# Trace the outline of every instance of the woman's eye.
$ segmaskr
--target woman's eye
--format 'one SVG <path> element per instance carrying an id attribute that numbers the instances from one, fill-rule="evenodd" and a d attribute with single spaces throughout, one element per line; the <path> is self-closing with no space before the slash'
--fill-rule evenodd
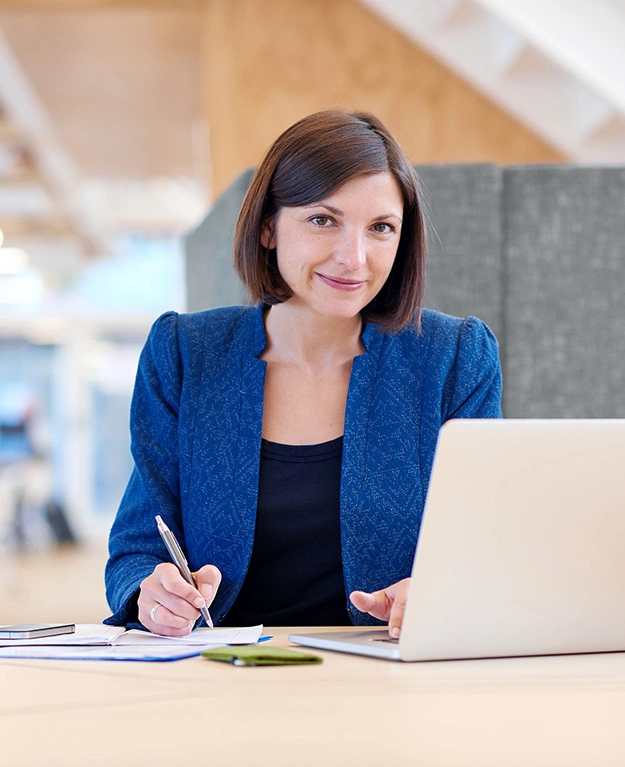
<path id="1" fill-rule="evenodd" d="M 329 225 L 332 221 L 330 217 L 323 215 L 316 215 L 308 219 L 313 223 L 321 227 L 325 227 Z"/>
<path id="2" fill-rule="evenodd" d="M 380 222 L 375 224 L 373 228 L 376 231 L 383 234 L 389 234 L 395 232 L 395 227 L 388 223 L 384 222 Z"/>

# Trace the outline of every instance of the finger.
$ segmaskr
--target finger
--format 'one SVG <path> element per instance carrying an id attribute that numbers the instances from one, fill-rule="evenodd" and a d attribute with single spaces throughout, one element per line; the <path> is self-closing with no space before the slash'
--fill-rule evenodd
<path id="1" fill-rule="evenodd" d="M 355 591 L 350 593 L 350 599 L 354 605 L 359 611 L 368 613 L 374 617 L 386 621 L 389 619 L 391 608 L 391 601 L 384 590 L 370 593 L 361 591 Z"/>
<path id="2" fill-rule="evenodd" d="M 184 618 L 187 622 L 196 621 L 199 616 L 198 609 L 180 597 L 168 591 L 162 582 L 162 571 L 159 575 L 156 571 L 141 583 L 140 605 L 145 605 L 146 609 L 151 609 L 155 603 L 161 604 L 167 607 L 173 613 Z"/>
<path id="3" fill-rule="evenodd" d="M 151 631 L 158 633 L 162 633 L 174 635 L 185 635 L 190 631 L 194 624 L 194 620 L 190 620 L 181 616 L 175 616 L 157 599 L 152 596 L 149 588 L 142 588 L 138 601 L 138 616 L 141 623 Z"/>
<path id="4" fill-rule="evenodd" d="M 195 623 L 199 617 L 199 610 L 195 607 L 185 600 L 163 589 L 153 592 L 154 602 L 159 603 L 165 607 L 173 614 L 183 619 L 188 623 L 190 622 Z"/>
<path id="5" fill-rule="evenodd" d="M 362 612 L 368 612 L 375 607 L 376 601 L 373 595 L 369 593 L 361 591 L 353 591 L 350 595 L 350 600 L 357 609 Z"/>
<path id="6" fill-rule="evenodd" d="M 218 588 L 222 579 L 221 571 L 214 565 L 205 565 L 199 570 L 193 573 L 193 576 L 199 591 L 205 601 L 206 606 L 210 605 L 215 597 Z"/>
<path id="7" fill-rule="evenodd" d="M 197 608 L 204 606 L 204 599 L 201 593 L 184 579 L 175 565 L 168 563 L 162 563 L 156 567 L 154 573 L 165 591 L 185 601 L 189 604 Z"/>
<path id="8" fill-rule="evenodd" d="M 169 636 L 184 636 L 190 633 L 194 624 L 172 613 L 165 606 L 161 606 L 153 612 L 147 613 L 147 610 L 140 608 L 139 613 L 140 622 L 153 633 Z M 150 616 L 154 614 L 154 619 Z"/>
<path id="9" fill-rule="evenodd" d="M 406 579 L 398 582 L 394 600 L 393 600 L 389 618 L 389 636 L 395 639 L 399 637 L 403 621 L 408 595 L 410 579 Z"/>

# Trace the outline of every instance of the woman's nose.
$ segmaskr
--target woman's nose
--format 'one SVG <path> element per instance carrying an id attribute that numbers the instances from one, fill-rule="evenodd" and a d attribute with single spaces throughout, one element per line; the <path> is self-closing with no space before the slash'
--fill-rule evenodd
<path id="1" fill-rule="evenodd" d="M 356 271 L 366 263 L 366 246 L 364 236 L 358 233 L 353 233 L 345 232 L 337 246 L 335 252 L 335 260 L 341 265 L 352 271 Z"/>

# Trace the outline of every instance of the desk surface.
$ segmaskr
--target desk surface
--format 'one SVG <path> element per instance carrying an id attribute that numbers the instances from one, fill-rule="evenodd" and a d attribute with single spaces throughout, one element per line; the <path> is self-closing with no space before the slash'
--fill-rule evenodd
<path id="1" fill-rule="evenodd" d="M 320 651 L 325 663 L 317 666 L 289 667 L 237 667 L 196 658 L 168 663 L 53 661 L 0 661 L 0 752 L 2 764 L 12 767 L 68 767 L 206 764 L 233 767 L 313 767 L 402 765 L 492 767 L 622 766 L 625 762 L 625 653 L 589 655 L 403 664 Z M 271 630 L 276 645 L 289 647 L 286 628 Z"/>

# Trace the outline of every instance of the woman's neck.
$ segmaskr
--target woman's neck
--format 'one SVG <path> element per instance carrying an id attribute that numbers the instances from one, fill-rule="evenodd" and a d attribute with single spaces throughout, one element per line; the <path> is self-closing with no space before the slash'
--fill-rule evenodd
<path id="1" fill-rule="evenodd" d="M 360 338 L 362 330 L 362 322 L 360 316 L 342 319 L 325 317 L 302 307 L 285 302 L 271 307 L 264 317 L 268 344 L 262 357 L 267 360 L 286 361 L 312 366 L 322 366 L 346 362 L 365 351 Z"/>

